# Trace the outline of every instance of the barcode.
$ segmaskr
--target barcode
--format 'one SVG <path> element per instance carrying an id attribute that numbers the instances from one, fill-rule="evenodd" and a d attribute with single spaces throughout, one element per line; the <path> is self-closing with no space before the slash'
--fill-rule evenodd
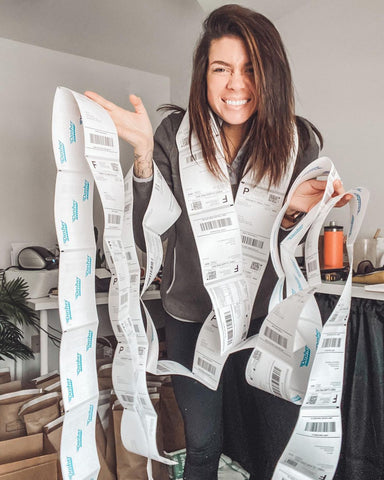
<path id="1" fill-rule="evenodd" d="M 121 305 L 125 304 L 128 300 L 128 293 L 123 294 L 120 298 L 120 305 Z"/>
<path id="2" fill-rule="evenodd" d="M 267 326 L 264 332 L 265 336 L 275 343 L 276 343 L 284 348 L 287 348 L 287 342 L 288 344 L 287 338 L 281 335 Z"/>
<path id="3" fill-rule="evenodd" d="M 292 466 L 296 466 L 299 464 L 295 461 L 290 459 L 288 459 L 287 458 L 286 463 Z"/>
<path id="4" fill-rule="evenodd" d="M 216 272 L 217 271 L 211 271 L 207 272 L 207 280 L 211 280 L 215 279 L 217 275 Z"/>
<path id="5" fill-rule="evenodd" d="M 251 268 L 253 270 L 258 271 L 262 268 L 262 264 L 258 262 L 252 261 L 250 269 Z"/>
<path id="6" fill-rule="evenodd" d="M 131 395 L 122 394 L 121 396 L 124 401 L 132 403 L 134 402 L 134 397 L 135 396 Z"/>
<path id="7" fill-rule="evenodd" d="M 121 218 L 121 216 L 116 214 L 108 214 L 108 223 L 111 224 L 120 224 Z"/>
<path id="8" fill-rule="evenodd" d="M 279 203 L 281 197 L 278 195 L 270 193 L 269 196 L 269 200 L 270 202 L 275 204 Z"/>
<path id="9" fill-rule="evenodd" d="M 310 396 L 310 397 L 308 401 L 308 404 L 312 405 L 316 404 L 318 396 L 317 395 L 314 395 Z"/>
<path id="10" fill-rule="evenodd" d="M 110 147 L 113 147 L 113 138 L 111 137 L 101 135 L 90 133 L 90 139 L 91 143 L 97 144 Z"/>
<path id="11" fill-rule="evenodd" d="M 149 277 L 151 277 L 154 269 L 154 260 L 152 259 L 151 258 L 150 263 L 148 269 L 149 273 Z"/>
<path id="12" fill-rule="evenodd" d="M 272 372 L 272 376 L 271 380 L 272 384 L 272 390 L 275 395 L 281 396 L 280 385 L 280 379 L 282 371 L 282 370 L 277 367 L 274 367 Z"/>
<path id="13" fill-rule="evenodd" d="M 264 245 L 264 241 L 263 241 L 249 237 L 245 235 L 242 235 L 242 243 L 249 246 L 254 247 L 261 249 L 262 249 Z"/>
<path id="14" fill-rule="evenodd" d="M 322 343 L 322 347 L 325 348 L 338 348 L 342 345 L 341 344 L 342 339 L 338 337 L 335 337 L 331 338 L 325 338 Z"/>
<path id="15" fill-rule="evenodd" d="M 198 210 L 202 209 L 202 202 L 200 201 L 197 201 L 193 202 L 191 206 L 191 210 Z"/>
<path id="16" fill-rule="evenodd" d="M 216 367 L 215 367 L 208 362 L 199 357 L 198 356 L 197 362 L 198 360 L 198 365 L 203 369 L 207 371 L 211 374 L 214 375 L 216 371 Z"/>
<path id="17" fill-rule="evenodd" d="M 170 370 L 165 366 L 164 366 L 159 363 L 157 365 L 157 369 L 162 372 L 167 372 Z"/>
<path id="18" fill-rule="evenodd" d="M 253 357 L 256 362 L 258 362 L 260 360 L 262 353 L 260 350 L 255 350 L 253 353 Z"/>
<path id="19" fill-rule="evenodd" d="M 309 273 L 317 269 L 317 264 L 318 266 L 317 259 L 314 260 L 308 263 L 308 271 Z"/>
<path id="20" fill-rule="evenodd" d="M 228 341 L 232 341 L 233 337 L 233 329 L 232 316 L 230 311 L 224 314 L 224 318 L 226 323 L 227 329 L 227 335 Z"/>
<path id="21" fill-rule="evenodd" d="M 202 231 L 206 231 L 218 228 L 220 228 L 232 225 L 232 221 L 231 218 L 227 217 L 228 218 L 223 218 L 200 223 L 200 226 Z"/>
<path id="22" fill-rule="evenodd" d="M 336 423 L 334 422 L 307 422 L 305 426 L 305 431 L 315 432 L 318 433 L 322 433 L 335 432 L 336 430 Z"/>

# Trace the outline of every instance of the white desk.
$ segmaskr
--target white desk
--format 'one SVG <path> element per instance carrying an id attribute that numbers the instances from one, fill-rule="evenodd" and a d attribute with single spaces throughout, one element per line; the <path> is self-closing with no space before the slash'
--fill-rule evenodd
<path id="1" fill-rule="evenodd" d="M 43 297 L 42 298 L 32 299 L 28 299 L 28 305 L 35 310 L 39 311 L 40 321 L 40 375 L 48 374 L 48 336 L 46 332 L 48 331 L 48 310 L 58 309 L 58 298 Z M 352 296 L 358 298 L 364 298 L 384 301 L 384 292 L 374 292 L 366 291 L 364 285 L 358 284 L 353 284 L 352 289 Z M 344 286 L 344 282 L 323 282 L 321 286 L 317 291 L 321 293 L 337 295 L 341 294 Z M 160 299 L 160 294 L 159 290 L 146 291 L 143 300 L 155 300 Z M 96 305 L 102 305 L 108 304 L 108 293 L 96 293 Z"/>
<path id="2" fill-rule="evenodd" d="M 365 285 L 353 283 L 352 286 L 352 297 L 361 298 L 384 301 L 384 292 L 374 292 L 365 290 Z M 336 295 L 341 295 L 344 287 L 344 282 L 340 281 L 335 282 L 323 282 L 321 286 L 317 291 L 321 293 Z"/>
<path id="3" fill-rule="evenodd" d="M 28 306 L 39 312 L 40 324 L 40 375 L 48 374 L 48 310 L 53 310 L 58 309 L 58 297 L 40 297 L 42 298 L 28 299 Z M 159 290 L 150 290 L 145 293 L 143 297 L 144 301 L 151 300 L 155 300 L 160 299 L 160 294 Z M 96 293 L 96 305 L 103 305 L 108 304 L 108 292 Z"/>

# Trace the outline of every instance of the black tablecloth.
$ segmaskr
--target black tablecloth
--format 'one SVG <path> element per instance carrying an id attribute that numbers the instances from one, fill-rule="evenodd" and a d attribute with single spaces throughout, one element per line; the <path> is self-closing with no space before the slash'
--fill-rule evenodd
<path id="1" fill-rule="evenodd" d="M 340 458 L 334 480 L 384 480 L 384 302 L 372 300 L 353 298 L 348 326 L 344 384 L 342 404 L 343 438 Z M 292 431 L 299 409 L 294 405 L 262 392 L 253 403 L 251 398 L 244 401 L 245 387 L 238 375 L 239 369 L 232 367 L 230 360 L 225 370 L 224 385 L 225 424 L 224 447 L 225 453 L 238 461 L 246 468 L 255 470 L 251 478 L 256 480 L 271 480 L 271 468 L 268 463 L 277 461 L 283 448 L 280 443 L 286 443 L 287 430 Z M 339 298 L 335 295 L 315 294 L 324 321 L 328 318 Z M 261 465 L 259 469 L 252 467 L 251 457 L 256 458 L 252 463 Z M 255 403 L 262 403 L 256 408 Z M 264 458 L 270 456 L 270 460 Z"/>

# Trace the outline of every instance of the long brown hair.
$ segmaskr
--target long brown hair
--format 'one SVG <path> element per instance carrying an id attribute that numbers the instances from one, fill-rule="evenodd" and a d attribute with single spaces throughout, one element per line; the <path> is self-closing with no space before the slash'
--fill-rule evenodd
<path id="1" fill-rule="evenodd" d="M 264 16 L 252 10 L 231 3 L 215 10 L 203 22 L 203 32 L 195 49 L 189 102 L 190 132 L 195 132 L 201 144 L 204 157 L 211 172 L 221 178 L 222 173 L 215 157 L 215 143 L 210 124 L 210 110 L 207 98 L 207 71 L 210 46 L 212 41 L 228 35 L 240 38 L 244 43 L 253 67 L 258 107 L 256 112 L 247 123 L 247 142 L 245 151 L 248 162 L 243 172 L 251 171 L 253 180 L 258 183 L 264 176 L 272 186 L 278 184 L 287 169 L 287 161 L 293 147 L 295 118 L 294 107 L 294 95 L 290 68 L 283 44 L 279 33 L 272 23 Z"/>

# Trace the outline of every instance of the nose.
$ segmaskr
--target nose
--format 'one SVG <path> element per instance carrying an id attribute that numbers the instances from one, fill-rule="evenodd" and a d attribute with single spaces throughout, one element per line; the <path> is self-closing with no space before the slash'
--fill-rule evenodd
<path id="1" fill-rule="evenodd" d="M 245 87 L 245 81 L 244 76 L 242 72 L 233 71 L 230 75 L 228 80 L 227 87 L 227 88 L 232 89 L 240 89 Z"/>

